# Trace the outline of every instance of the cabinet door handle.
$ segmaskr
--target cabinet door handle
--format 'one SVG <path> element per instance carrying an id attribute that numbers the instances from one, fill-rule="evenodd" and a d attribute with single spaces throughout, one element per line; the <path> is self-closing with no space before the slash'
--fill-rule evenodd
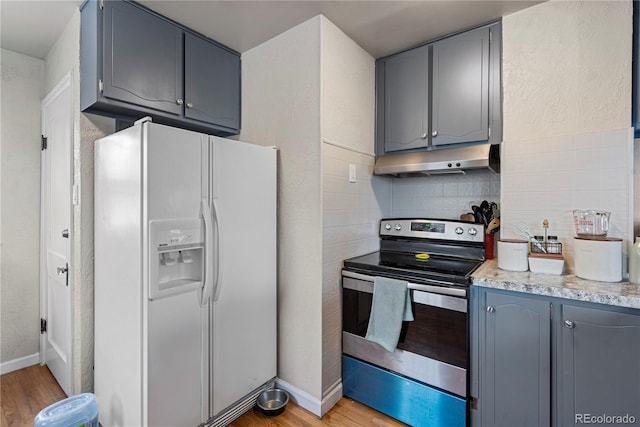
<path id="1" fill-rule="evenodd" d="M 193 104 L 192 103 L 188 103 L 186 104 L 187 108 L 193 108 Z"/>
<path id="2" fill-rule="evenodd" d="M 432 133 L 432 137 L 434 137 L 434 138 L 438 136 L 438 131 L 434 130 Z"/>
<path id="3" fill-rule="evenodd" d="M 565 327 L 570 328 L 568 329 L 573 329 L 575 327 L 575 323 L 573 321 L 569 320 L 565 320 L 564 323 Z"/>
<path id="4" fill-rule="evenodd" d="M 421 136 L 421 139 L 426 139 L 427 137 L 427 133 L 423 133 Z"/>
<path id="5" fill-rule="evenodd" d="M 183 102 L 185 102 L 181 99 L 177 99 L 176 102 L 177 105 L 183 105 Z"/>
<path id="6" fill-rule="evenodd" d="M 495 310 L 494 306 L 487 306 L 486 311 L 489 313 L 493 313 Z"/>

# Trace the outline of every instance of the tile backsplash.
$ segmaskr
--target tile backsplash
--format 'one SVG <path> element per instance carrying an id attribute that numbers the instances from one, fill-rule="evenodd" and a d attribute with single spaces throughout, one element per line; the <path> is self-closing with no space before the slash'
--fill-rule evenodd
<path id="1" fill-rule="evenodd" d="M 369 155 L 323 142 L 323 226 L 323 326 L 323 376 L 322 383 L 323 390 L 331 390 L 334 383 L 341 378 L 341 278 L 342 260 L 379 250 L 378 226 L 381 219 L 391 215 L 391 182 L 387 177 L 373 176 L 374 157 Z M 356 183 L 349 182 L 349 164 L 355 165 L 356 173 Z"/>
<path id="2" fill-rule="evenodd" d="M 624 238 L 626 247 L 633 233 L 633 188 L 632 184 L 633 164 L 633 129 L 626 128 L 610 131 L 552 137 L 504 141 L 502 145 L 501 204 L 501 237 L 518 237 L 514 228 L 515 223 L 526 225 L 536 235 L 542 235 L 542 221 L 546 218 L 550 221 L 549 234 L 559 236 L 569 271 L 573 270 L 573 238 L 575 234 L 572 211 L 576 209 L 590 209 L 611 211 L 609 237 Z"/>
<path id="3" fill-rule="evenodd" d="M 468 171 L 465 175 L 450 175 L 423 177 L 399 178 L 392 178 L 392 217 L 405 217 L 451 219 L 458 219 L 460 214 L 472 212 L 471 206 L 480 204 L 482 200 L 499 203 L 500 199 L 500 176 L 488 170 Z"/>

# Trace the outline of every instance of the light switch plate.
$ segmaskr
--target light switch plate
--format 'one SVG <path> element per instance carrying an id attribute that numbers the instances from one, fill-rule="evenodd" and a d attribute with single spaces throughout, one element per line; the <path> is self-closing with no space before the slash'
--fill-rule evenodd
<path id="1" fill-rule="evenodd" d="M 349 182 L 352 183 L 356 183 L 356 164 L 350 163 L 349 166 Z"/>

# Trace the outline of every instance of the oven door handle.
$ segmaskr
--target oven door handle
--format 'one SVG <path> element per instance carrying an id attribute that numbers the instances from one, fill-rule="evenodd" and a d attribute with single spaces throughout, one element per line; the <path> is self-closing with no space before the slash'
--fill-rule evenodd
<path id="1" fill-rule="evenodd" d="M 448 295 L 458 297 L 467 297 L 467 290 L 449 287 L 451 285 L 442 281 L 443 286 L 436 286 L 420 284 L 416 284 L 409 282 L 407 287 L 410 289 L 443 295 Z M 342 276 L 364 281 L 373 282 L 375 277 L 349 271 L 343 270 L 342 272 Z"/>

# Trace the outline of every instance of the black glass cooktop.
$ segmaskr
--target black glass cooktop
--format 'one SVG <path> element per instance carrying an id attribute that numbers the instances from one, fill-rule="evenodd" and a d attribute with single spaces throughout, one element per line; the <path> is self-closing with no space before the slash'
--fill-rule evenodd
<path id="1" fill-rule="evenodd" d="M 432 280 L 462 285 L 468 285 L 471 281 L 471 274 L 482 264 L 482 260 L 470 260 L 438 255 L 431 255 L 427 257 L 413 254 L 384 251 L 386 252 L 376 252 L 352 258 L 344 261 L 345 270 L 407 280 L 427 281 Z"/>

